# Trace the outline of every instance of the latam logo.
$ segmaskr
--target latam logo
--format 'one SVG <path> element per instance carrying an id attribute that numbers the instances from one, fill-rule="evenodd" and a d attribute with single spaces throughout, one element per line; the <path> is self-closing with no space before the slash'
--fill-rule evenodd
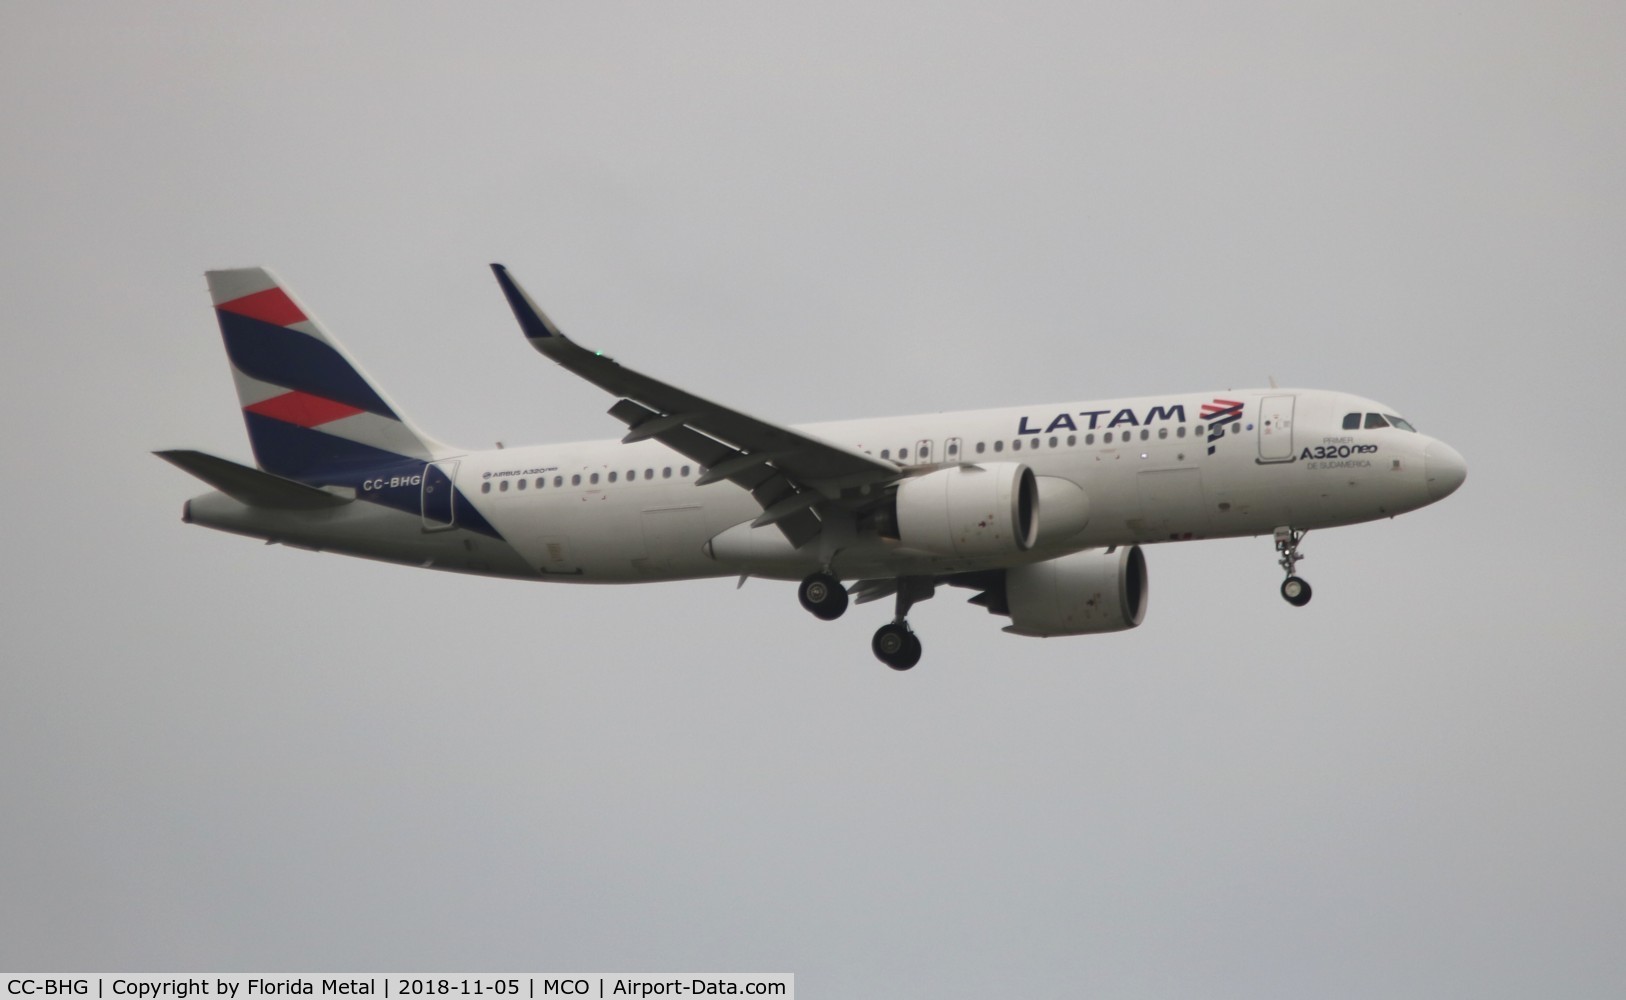
<path id="1" fill-rule="evenodd" d="M 1200 411 L 1201 419 L 1208 422 L 1207 453 L 1211 455 L 1215 454 L 1215 443 L 1224 437 L 1227 432 L 1227 426 L 1242 420 L 1244 402 L 1216 398 L 1211 402 L 1203 404 Z"/>
<path id="2" fill-rule="evenodd" d="M 1046 422 L 1041 416 L 1038 423 L 1030 423 L 1030 417 L 1024 414 L 1019 421 L 1018 434 L 1054 433 L 1059 430 L 1074 431 L 1081 430 L 1113 429 L 1121 426 L 1138 427 L 1160 422 L 1185 423 L 1185 407 L 1181 403 L 1167 406 L 1155 405 L 1138 414 L 1134 409 L 1082 411 L 1076 414 L 1064 412 L 1056 414 Z"/>

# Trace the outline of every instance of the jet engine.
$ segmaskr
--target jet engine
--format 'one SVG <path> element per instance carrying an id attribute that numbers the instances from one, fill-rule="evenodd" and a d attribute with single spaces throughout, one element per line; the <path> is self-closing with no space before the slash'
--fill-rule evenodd
<path id="1" fill-rule="evenodd" d="M 991 463 L 946 468 L 903 482 L 896 491 L 896 520 L 899 538 L 906 547 L 942 555 L 979 556 L 1010 554 L 1028 550 L 1038 538 L 1039 494 L 1035 476 L 1027 466 L 1019 463 Z"/>
<path id="2" fill-rule="evenodd" d="M 1113 552 L 1085 551 L 1005 570 L 1003 583 L 1004 613 L 1009 614 L 1013 623 L 1004 630 L 1015 634 L 1039 637 L 1074 635 L 1125 630 L 1141 624 L 1148 602 L 1148 577 L 1144 556 L 1138 546 L 1127 546 Z M 995 600 L 973 599 L 999 612 Z"/>

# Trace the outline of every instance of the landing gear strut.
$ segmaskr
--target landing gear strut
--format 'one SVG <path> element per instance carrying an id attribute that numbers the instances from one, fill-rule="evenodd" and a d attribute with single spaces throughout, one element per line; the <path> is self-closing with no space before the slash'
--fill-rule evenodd
<path id="1" fill-rule="evenodd" d="M 922 644 L 908 624 L 906 618 L 908 612 L 916 602 L 930 598 L 935 592 L 935 581 L 929 577 L 900 577 L 897 582 L 895 619 L 878 629 L 872 641 L 872 649 L 877 658 L 892 669 L 900 671 L 908 670 L 917 664 L 922 654 Z"/>
<path id="2" fill-rule="evenodd" d="M 834 575 L 820 571 L 805 578 L 799 587 L 799 598 L 804 608 L 822 620 L 833 620 L 840 617 L 848 607 L 849 599 L 848 592 Z"/>
<path id="3" fill-rule="evenodd" d="M 1289 603 L 1297 607 L 1302 607 L 1310 601 L 1312 593 L 1309 583 L 1296 575 L 1296 564 L 1304 557 L 1298 553 L 1298 547 L 1306 532 L 1283 526 L 1274 530 L 1275 548 L 1280 555 L 1279 564 L 1287 575 L 1280 589 L 1282 597 Z"/>

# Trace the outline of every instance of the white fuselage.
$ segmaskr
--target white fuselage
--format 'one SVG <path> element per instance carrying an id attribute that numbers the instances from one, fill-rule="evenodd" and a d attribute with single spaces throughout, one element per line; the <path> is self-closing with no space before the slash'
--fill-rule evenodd
<path id="1" fill-rule="evenodd" d="M 700 469 L 691 460 L 652 440 L 628 444 L 607 440 L 472 452 L 429 463 L 453 478 L 460 498 L 501 536 L 463 530 L 458 511 L 408 513 L 401 494 L 390 504 L 366 502 L 388 491 L 421 491 L 428 473 L 361 481 L 352 504 L 317 513 L 268 510 L 244 505 L 221 493 L 206 494 L 187 505 L 189 521 L 286 543 L 438 568 L 537 579 L 609 584 L 747 574 L 796 580 L 822 567 L 845 579 L 960 573 L 1016 565 L 1094 547 L 1265 534 L 1282 525 L 1305 530 L 1379 519 L 1424 506 L 1456 487 L 1430 484 L 1428 450 L 1461 463 L 1455 453 L 1427 436 L 1393 426 L 1345 429 L 1346 415 L 1396 412 L 1370 400 L 1329 390 L 1266 389 L 1033 406 L 813 424 L 795 430 L 923 472 L 962 464 L 1023 463 L 1052 488 L 1049 502 L 1074 505 L 1066 532 L 1046 531 L 1046 502 L 1039 505 L 1039 542 L 1025 552 L 1003 556 L 959 557 L 912 550 L 881 533 L 831 522 L 816 542 L 794 550 L 774 526 L 748 527 L 764 511 L 749 493 L 727 482 L 696 486 Z"/>

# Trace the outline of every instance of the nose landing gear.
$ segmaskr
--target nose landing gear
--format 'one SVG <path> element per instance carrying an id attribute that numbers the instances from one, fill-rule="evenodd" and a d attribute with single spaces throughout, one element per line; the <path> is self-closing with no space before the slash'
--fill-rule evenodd
<path id="1" fill-rule="evenodd" d="M 1310 601 L 1312 593 L 1309 583 L 1296 575 L 1296 563 L 1305 557 L 1298 552 L 1298 546 L 1307 532 L 1293 529 L 1289 526 L 1275 528 L 1274 534 L 1275 548 L 1280 555 L 1279 564 L 1287 575 L 1280 589 L 1282 597 L 1289 603 L 1297 607 L 1302 607 Z"/>
<path id="2" fill-rule="evenodd" d="M 1312 595 L 1312 590 L 1307 581 L 1295 576 L 1291 576 L 1284 581 L 1280 589 L 1284 599 L 1294 606 L 1303 606 L 1308 603 Z"/>

